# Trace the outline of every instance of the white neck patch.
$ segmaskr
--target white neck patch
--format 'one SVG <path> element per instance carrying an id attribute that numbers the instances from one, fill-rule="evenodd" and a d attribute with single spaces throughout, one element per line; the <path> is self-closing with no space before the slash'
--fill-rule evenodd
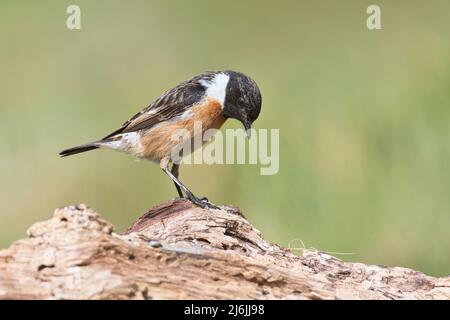
<path id="1" fill-rule="evenodd" d="M 203 80 L 201 83 L 203 85 L 207 88 L 206 91 L 206 97 L 208 97 L 219 101 L 221 105 L 221 106 L 223 110 L 226 93 L 226 88 L 229 81 L 229 76 L 224 73 L 218 73 L 211 82 Z"/>

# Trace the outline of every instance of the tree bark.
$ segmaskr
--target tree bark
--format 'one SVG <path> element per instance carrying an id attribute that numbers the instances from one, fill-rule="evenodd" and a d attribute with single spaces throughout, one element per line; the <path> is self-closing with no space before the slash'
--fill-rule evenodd
<path id="1" fill-rule="evenodd" d="M 288 250 L 264 240 L 259 232 L 244 217 L 237 208 L 225 207 L 219 210 L 202 209 L 191 205 L 188 201 L 176 199 L 152 208 L 122 234 L 114 233 L 112 224 L 100 218 L 94 210 L 84 205 L 73 206 L 57 209 L 52 219 L 32 225 L 27 232 L 28 238 L 17 241 L 7 249 L 0 252 L 0 298 L 5 299 L 450 299 L 450 277 L 435 278 L 407 268 L 377 266 L 344 262 L 326 253 L 304 249 L 299 257 Z"/>

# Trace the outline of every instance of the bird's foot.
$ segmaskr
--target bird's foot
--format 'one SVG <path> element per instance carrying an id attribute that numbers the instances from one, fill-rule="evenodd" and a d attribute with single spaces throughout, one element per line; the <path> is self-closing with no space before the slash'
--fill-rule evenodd
<path id="1" fill-rule="evenodd" d="M 192 203 L 202 208 L 217 209 L 219 209 L 219 207 L 209 202 L 207 198 L 205 197 L 199 198 L 193 195 L 189 195 L 188 198 Z"/>

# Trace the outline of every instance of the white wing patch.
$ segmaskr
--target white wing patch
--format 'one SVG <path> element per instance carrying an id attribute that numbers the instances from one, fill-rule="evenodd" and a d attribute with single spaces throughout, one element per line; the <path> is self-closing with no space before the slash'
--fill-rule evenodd
<path id="1" fill-rule="evenodd" d="M 101 146 L 107 147 L 111 149 L 127 152 L 137 153 L 142 148 L 141 139 L 141 135 L 137 132 L 131 132 L 127 133 L 120 134 L 114 138 L 116 140 L 101 143 Z"/>
<path id="2" fill-rule="evenodd" d="M 206 91 L 206 96 L 219 101 L 223 110 L 226 93 L 226 88 L 229 80 L 229 76 L 224 73 L 219 73 L 214 77 L 215 78 L 211 81 L 202 80 L 201 83 L 203 85 L 207 88 Z"/>

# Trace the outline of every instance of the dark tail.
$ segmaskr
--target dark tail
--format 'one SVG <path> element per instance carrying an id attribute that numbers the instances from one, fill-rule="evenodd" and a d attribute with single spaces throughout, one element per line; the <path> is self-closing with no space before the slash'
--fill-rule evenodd
<path id="1" fill-rule="evenodd" d="M 121 133 L 124 129 L 126 127 L 122 127 L 103 138 L 103 139 L 89 143 L 88 143 L 61 151 L 59 154 L 62 157 L 64 157 L 88 151 L 99 148 L 101 143 L 109 140 L 109 138 Z"/>
<path id="2" fill-rule="evenodd" d="M 59 155 L 62 157 L 64 157 L 80 153 L 88 151 L 99 148 L 99 146 L 95 145 L 98 143 L 96 142 L 92 142 L 94 143 L 89 143 L 78 146 L 72 148 L 66 149 L 60 152 Z"/>

